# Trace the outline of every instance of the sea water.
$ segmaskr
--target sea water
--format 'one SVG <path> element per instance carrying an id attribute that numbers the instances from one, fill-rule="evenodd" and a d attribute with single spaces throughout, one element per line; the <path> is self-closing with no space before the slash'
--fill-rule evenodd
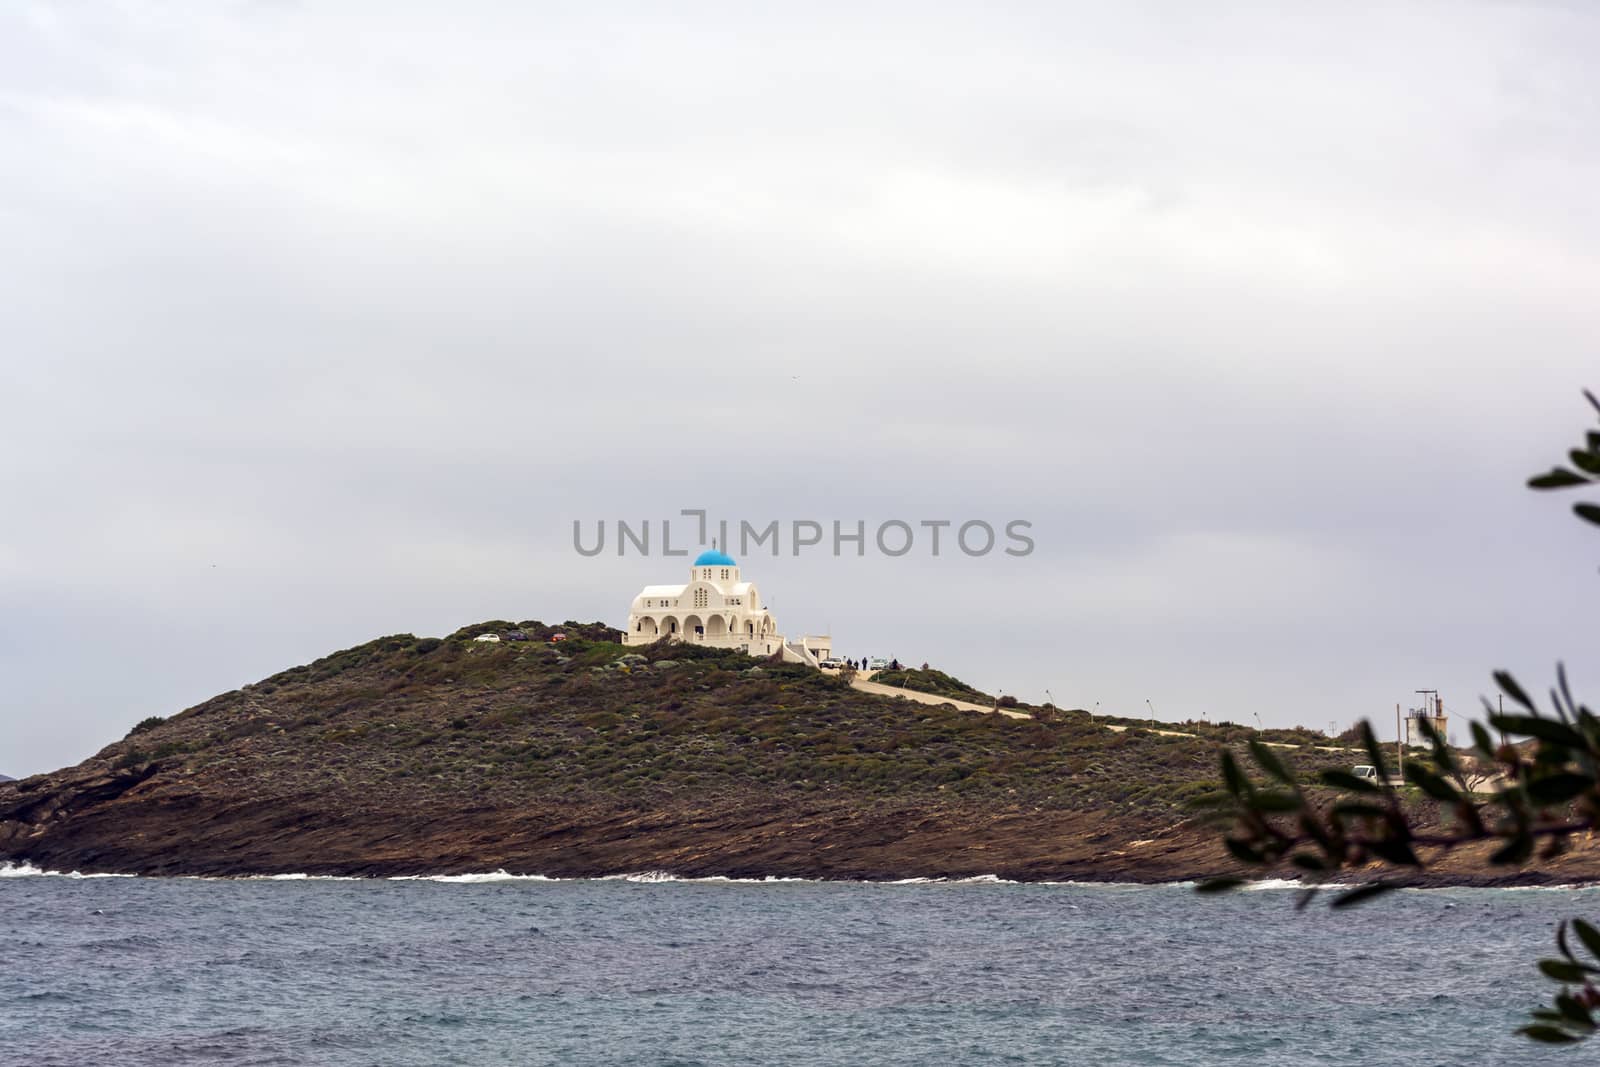
<path id="1" fill-rule="evenodd" d="M 877 884 L 792 881 L 546 880 L 491 875 L 405 880 L 76 878 L 13 868 L 0 872 L 0 1062 L 8 1064 L 810 1064 L 1345 1065 L 1496 1065 L 1546 1062 L 1551 1053 L 1512 1032 L 1554 989 L 1534 971 L 1562 917 L 1600 914 L 1600 889 L 1402 891 L 1349 911 L 1295 910 L 1293 889 L 1272 887 L 1206 899 L 1185 886 L 1024 885 L 990 881 Z"/>

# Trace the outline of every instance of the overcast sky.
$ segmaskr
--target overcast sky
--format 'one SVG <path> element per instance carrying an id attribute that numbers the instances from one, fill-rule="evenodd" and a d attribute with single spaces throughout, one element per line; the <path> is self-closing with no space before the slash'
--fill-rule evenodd
<path id="1" fill-rule="evenodd" d="M 383 633 L 439 634 L 485 618 L 622 621 L 640 585 L 683 580 L 684 560 L 574 552 L 572 522 L 659 521 L 689 507 L 747 522 L 1031 521 L 1032 555 L 835 557 L 822 548 L 742 559 L 789 635 L 832 629 L 842 653 L 930 661 L 983 688 L 1112 712 L 1342 727 L 1438 687 L 1453 711 L 1470 711 L 1502 666 L 1542 689 L 1560 658 L 1594 700 L 1599 546 L 1559 499 L 1520 488 L 1594 424 L 1579 388 L 1600 385 L 1600 70 L 1600 20 L 1586 4 L 1152 5 L 722 4 L 22 3 L 0 6 L 0 773 L 23 775 L 79 761 L 136 723 Z"/>

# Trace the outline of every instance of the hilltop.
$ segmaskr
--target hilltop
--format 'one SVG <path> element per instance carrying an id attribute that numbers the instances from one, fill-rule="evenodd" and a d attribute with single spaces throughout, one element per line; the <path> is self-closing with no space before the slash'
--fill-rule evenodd
<path id="1" fill-rule="evenodd" d="M 1080 712 L 1019 707 L 1038 719 L 1012 719 L 869 695 L 814 669 L 677 644 L 626 649 L 605 625 L 493 621 L 442 638 L 382 637 L 226 693 L 165 719 L 151 718 L 76 767 L 0 785 L 0 857 L 48 868 L 174 874 L 314 873 L 376 875 L 492 870 L 574 877 L 660 869 L 683 875 L 885 878 L 996 875 L 1021 879 L 1174 880 L 1230 870 L 1213 830 L 1191 820 L 1189 801 L 1215 788 L 1217 745 L 1240 743 L 1253 732 L 1227 725 L 1195 729 L 1209 736 L 1160 734 L 1134 723 L 1111 729 Z M 1305 768 L 1347 764 L 1349 757 L 1306 742 L 1291 756 Z M 478 634 L 515 632 L 529 640 L 475 641 Z"/>

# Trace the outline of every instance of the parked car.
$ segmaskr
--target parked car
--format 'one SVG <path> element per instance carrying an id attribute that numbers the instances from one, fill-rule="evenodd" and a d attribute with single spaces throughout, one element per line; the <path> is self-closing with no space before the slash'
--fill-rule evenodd
<path id="1" fill-rule="evenodd" d="M 523 642 L 528 640 L 528 636 L 525 632 L 518 630 L 514 630 L 505 634 L 503 639 L 507 641 Z"/>
<path id="2" fill-rule="evenodd" d="M 820 661 L 819 666 L 824 669 L 835 670 L 841 669 L 845 666 L 844 661 L 831 657 Z"/>
<path id="3" fill-rule="evenodd" d="M 561 642 L 567 640 L 567 636 L 563 633 L 557 633 L 552 635 L 549 639 L 550 642 Z"/>
<path id="4" fill-rule="evenodd" d="M 1386 780 L 1380 773 L 1377 768 L 1371 765 L 1357 765 L 1351 770 L 1355 777 L 1382 786 L 1386 785 L 1394 787 L 1399 787 L 1405 784 L 1402 780 Z"/>
<path id="5" fill-rule="evenodd" d="M 474 640 L 480 642 L 498 643 L 501 639 L 498 634 L 490 633 L 485 633 L 477 636 Z"/>
<path id="6" fill-rule="evenodd" d="M 868 670 L 888 670 L 890 665 L 888 661 L 882 658 L 873 658 L 869 660 Z"/>

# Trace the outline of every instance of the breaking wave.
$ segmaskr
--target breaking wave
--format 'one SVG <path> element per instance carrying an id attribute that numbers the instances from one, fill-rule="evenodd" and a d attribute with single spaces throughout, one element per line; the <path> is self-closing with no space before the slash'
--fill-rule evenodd
<path id="1" fill-rule="evenodd" d="M 513 875 L 501 868 L 491 872 L 469 873 L 450 875 L 415 875 L 393 876 L 386 880 L 393 881 L 423 881 L 452 884 L 489 884 L 511 882 L 551 882 L 560 880 L 537 874 L 525 875 Z"/>
<path id="2" fill-rule="evenodd" d="M 15 864 L 8 861 L 0 861 L 0 878 L 43 877 L 58 877 L 72 879 L 130 878 L 138 876 L 130 874 L 106 873 L 83 873 L 75 870 L 67 872 L 44 870 L 26 862 Z"/>

